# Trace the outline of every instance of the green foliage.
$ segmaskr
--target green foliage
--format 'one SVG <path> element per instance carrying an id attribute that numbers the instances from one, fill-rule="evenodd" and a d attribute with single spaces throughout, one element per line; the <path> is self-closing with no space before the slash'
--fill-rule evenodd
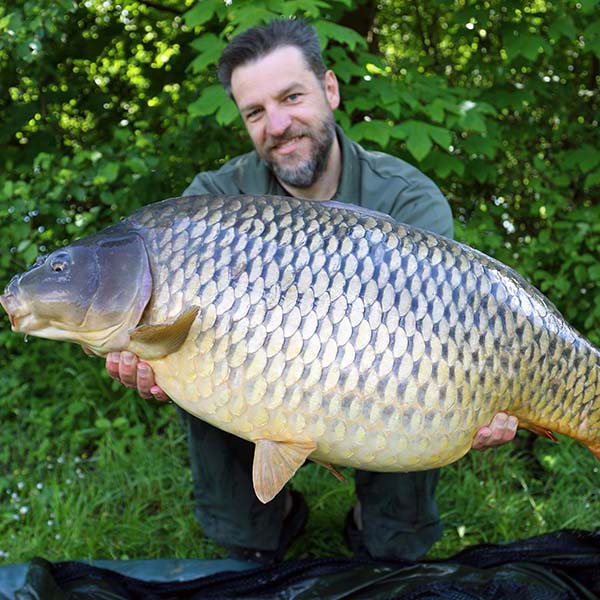
<path id="1" fill-rule="evenodd" d="M 0 286 L 45 252 L 108 225 L 140 205 L 181 193 L 197 171 L 215 168 L 251 147 L 234 105 L 218 84 L 215 67 L 221 50 L 232 36 L 249 26 L 280 16 L 305 17 L 317 27 L 326 60 L 341 81 L 342 103 L 336 118 L 354 139 L 373 149 L 389 152 L 416 165 L 435 180 L 453 205 L 457 237 L 515 267 L 546 293 L 572 324 L 600 345 L 600 146 L 599 140 L 600 22 L 597 0 L 516 2 L 368 0 L 220 0 L 141 2 L 5 0 L 0 8 Z M 113 493 L 105 510 L 94 498 L 104 498 L 101 464 L 116 472 L 108 485 L 125 487 L 127 469 L 140 476 L 137 462 L 122 462 L 128 453 L 142 461 L 143 449 L 177 441 L 176 452 L 180 467 L 186 450 L 172 413 L 162 413 L 110 381 L 99 363 L 64 345 L 42 342 L 27 345 L 8 331 L 6 317 L 2 317 L 0 368 L 0 413 L 2 424 L 0 495 L 10 498 L 20 480 L 51 477 L 41 493 L 31 492 L 39 511 L 65 504 L 64 511 L 103 526 L 124 506 L 135 531 L 121 534 L 144 542 L 105 550 L 111 556 L 171 553 L 141 534 L 144 520 L 177 537 L 191 528 L 188 474 L 172 486 L 163 470 L 141 491 Z M 471 457 L 445 473 L 443 510 L 450 527 L 437 553 L 445 554 L 470 542 L 511 538 L 515 519 L 530 509 L 522 534 L 568 525 L 590 526 L 597 517 L 585 507 L 593 498 L 579 494 L 569 480 L 579 482 L 570 448 L 566 453 L 553 449 L 539 458 L 550 484 L 507 450 L 498 459 Z M 329 528 L 328 502 L 334 501 L 340 522 L 352 500 L 352 486 L 326 485 L 319 471 L 306 469 L 297 484 L 313 496 L 313 532 Z M 46 468 L 60 456 L 84 461 L 92 485 L 79 487 L 75 495 L 59 496 L 69 474 Z M 35 520 L 11 546 L 11 560 L 51 547 L 51 539 Z M 66 547 L 71 555 L 100 555 L 109 533 L 90 546 L 82 545 L 86 524 L 82 519 Z M 1 504 L 0 539 L 13 539 L 13 510 Z M 213 553 L 211 544 L 185 545 L 185 539 L 175 555 Z M 149 518 L 168 510 L 167 497 L 178 528 Z M 163 456 L 147 468 L 168 469 L 168 459 Z M 480 506 L 488 506 L 482 518 L 467 522 Z M 505 488 L 515 491 L 504 509 Z M 158 504 L 139 502 L 143 496 L 152 496 Z M 543 499 L 551 489 L 555 503 Z M 23 544 L 26 537 L 42 545 Z"/>

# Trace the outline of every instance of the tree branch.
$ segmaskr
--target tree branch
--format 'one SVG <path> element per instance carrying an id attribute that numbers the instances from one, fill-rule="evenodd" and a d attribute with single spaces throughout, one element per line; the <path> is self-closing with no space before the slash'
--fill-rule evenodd
<path id="1" fill-rule="evenodd" d="M 418 2 L 414 2 L 414 6 L 416 15 L 416 22 L 418 30 L 422 43 L 424 51 L 429 55 L 430 53 L 430 47 L 426 39 L 421 16 Z"/>

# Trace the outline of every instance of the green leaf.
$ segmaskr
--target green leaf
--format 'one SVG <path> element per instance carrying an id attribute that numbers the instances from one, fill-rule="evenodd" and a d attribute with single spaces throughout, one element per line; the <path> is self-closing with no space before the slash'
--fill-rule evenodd
<path id="1" fill-rule="evenodd" d="M 587 175 L 584 184 L 584 188 L 586 191 L 595 186 L 600 184 L 600 170 L 597 170 Z"/>
<path id="2" fill-rule="evenodd" d="M 349 134 L 354 140 L 359 141 L 366 139 L 377 143 L 383 148 L 387 146 L 391 133 L 391 126 L 384 121 L 378 120 L 373 120 L 371 121 L 363 121 L 355 125 L 350 129 Z"/>
<path id="3" fill-rule="evenodd" d="M 425 158 L 430 151 L 433 145 L 428 131 L 428 124 L 413 120 L 402 124 L 400 127 L 406 131 L 406 145 L 408 150 L 415 158 L 419 162 Z"/>
<path id="4" fill-rule="evenodd" d="M 348 55 L 345 49 L 338 46 L 328 49 L 327 54 L 327 62 L 340 80 L 345 83 L 349 83 L 352 77 L 363 77 L 365 74 L 365 68 L 357 63 L 352 59 Z"/>
<path id="5" fill-rule="evenodd" d="M 540 48 L 546 47 L 546 42 L 541 36 L 522 33 L 517 33 L 515 36 L 514 32 L 511 36 L 510 34 L 505 41 L 504 45 L 509 61 L 512 62 L 516 57 L 520 55 L 526 58 L 530 61 L 533 61 L 537 59 Z"/>
<path id="6" fill-rule="evenodd" d="M 575 150 L 568 151 L 563 154 L 563 166 L 567 168 L 572 168 L 577 167 L 584 175 L 600 164 L 600 151 L 596 150 L 593 146 L 587 144 Z"/>
<path id="7" fill-rule="evenodd" d="M 500 141 L 489 136 L 476 133 L 474 133 L 459 141 L 461 149 L 471 155 L 478 155 L 482 154 L 488 158 L 492 159 L 496 156 L 499 146 Z M 537 161 L 537 157 L 533 159 Z"/>
<path id="8" fill-rule="evenodd" d="M 229 100 L 225 91 L 220 84 L 206 87 L 202 92 L 199 98 L 188 106 L 188 111 L 191 116 L 206 116 L 215 113 L 222 104 Z"/>
<path id="9" fill-rule="evenodd" d="M 116 162 L 108 162 L 101 166 L 98 172 L 98 177 L 103 178 L 106 182 L 111 183 L 117 179 L 119 172 L 120 165 Z"/>
<path id="10" fill-rule="evenodd" d="M 471 110 L 466 112 L 460 117 L 458 122 L 460 127 L 464 130 L 469 131 L 474 131 L 480 133 L 485 134 L 487 130 L 485 121 L 483 117 L 480 113 L 476 111 Z"/>
<path id="11" fill-rule="evenodd" d="M 202 71 L 209 65 L 217 63 L 224 47 L 225 47 L 225 42 L 213 34 L 206 34 L 190 43 L 192 44 L 190 45 L 201 53 L 190 63 L 190 67 L 195 73 Z"/>
<path id="12" fill-rule="evenodd" d="M 481 159 L 475 159 L 469 162 L 469 172 L 479 183 L 491 182 L 495 182 L 497 175 L 497 168 Z"/>
<path id="13" fill-rule="evenodd" d="M 144 175 L 148 173 L 149 171 L 148 167 L 144 161 L 138 157 L 132 157 L 127 159 L 125 163 L 134 173 Z"/>
<path id="14" fill-rule="evenodd" d="M 13 195 L 14 185 L 12 181 L 8 180 L 4 184 L 2 193 L 3 199 L 9 200 L 12 196 Z"/>
<path id="15" fill-rule="evenodd" d="M 231 37 L 234 37 L 240 33 L 256 25 L 260 24 L 267 23 L 280 16 L 280 15 L 261 6 L 242 4 L 237 15 L 237 27 L 231 32 Z"/>
<path id="16" fill-rule="evenodd" d="M 22 254 L 23 259 L 26 264 L 32 264 L 38 255 L 38 249 L 36 245 L 32 243 Z"/>
<path id="17" fill-rule="evenodd" d="M 347 113 L 340 111 L 336 111 L 336 119 L 341 128 L 346 132 L 349 132 L 352 126 L 351 121 Z"/>
<path id="18" fill-rule="evenodd" d="M 232 123 L 239 115 L 239 113 L 236 105 L 231 99 L 227 98 L 226 102 L 225 102 L 220 105 L 215 117 L 217 121 L 220 125 L 228 125 Z"/>
<path id="19" fill-rule="evenodd" d="M 32 242 L 28 239 L 25 239 L 20 241 L 17 247 L 17 252 L 20 253 L 24 252 L 30 246 Z"/>
<path id="20" fill-rule="evenodd" d="M 357 47 L 367 48 L 366 40 L 359 34 L 355 31 L 347 27 L 343 26 L 327 21 L 319 21 L 314 25 L 320 40 L 323 47 L 328 46 L 328 40 L 332 39 L 338 42 L 347 45 L 352 51 Z"/>
<path id="21" fill-rule="evenodd" d="M 585 42 L 584 52 L 593 52 L 595 55 L 600 57 L 600 20 L 593 21 L 584 31 L 583 35 Z"/>
<path id="22" fill-rule="evenodd" d="M 96 418 L 95 425 L 97 428 L 102 430 L 106 430 L 111 428 L 111 421 L 104 417 L 102 417 L 97 419 Z"/>
<path id="23" fill-rule="evenodd" d="M 348 114 L 353 114 L 357 109 L 361 111 L 367 112 L 371 112 L 377 107 L 376 103 L 373 98 L 368 95 L 363 95 L 352 99 L 345 102 L 345 108 Z"/>
<path id="24" fill-rule="evenodd" d="M 129 422 L 126 417 L 120 416 L 113 420 L 112 425 L 115 428 L 124 428 L 128 426 Z"/>
<path id="25" fill-rule="evenodd" d="M 188 27 L 194 27 L 200 25 L 202 25 L 210 20 L 218 7 L 219 7 L 220 0 L 200 0 L 193 8 L 186 12 L 183 16 L 185 22 Z"/>
<path id="26" fill-rule="evenodd" d="M 12 14 L 8 14 L 1 18 L 0 19 L 0 32 L 2 32 L 8 29 L 9 27 L 10 22 L 12 18 Z"/>
<path id="27" fill-rule="evenodd" d="M 445 103 L 441 100 L 436 98 L 433 102 L 427 105 L 423 109 L 426 115 L 430 117 L 434 121 L 440 123 L 444 122 L 444 105 Z"/>
<path id="28" fill-rule="evenodd" d="M 558 18 L 549 26 L 548 32 L 551 38 L 558 40 L 561 36 L 566 38 L 572 40 L 576 37 L 577 33 L 573 20 L 570 16 L 566 15 Z"/>
<path id="29" fill-rule="evenodd" d="M 582 12 L 588 14 L 594 11 L 600 0 L 580 0 L 579 3 L 581 4 L 582 8 Z"/>
<path id="30" fill-rule="evenodd" d="M 319 16 L 321 13 L 321 9 L 328 9 L 330 5 L 326 2 L 319 0 L 277 0 L 271 4 L 273 4 L 275 9 L 286 15 L 292 15 L 299 14 L 304 15 Z"/>
<path id="31" fill-rule="evenodd" d="M 402 100 L 406 104 L 413 110 L 418 110 L 421 106 L 417 97 L 413 94 L 407 91 L 398 93 L 398 98 Z"/>
<path id="32" fill-rule="evenodd" d="M 429 156 L 434 158 L 431 162 L 437 176 L 441 178 L 446 178 L 449 174 L 453 172 L 461 176 L 464 174 L 465 166 L 463 162 L 455 156 L 441 152 L 436 152 L 434 157 L 433 153 Z"/>
<path id="33" fill-rule="evenodd" d="M 430 137 L 440 146 L 446 150 L 448 150 L 451 144 L 452 140 L 452 134 L 448 129 L 431 125 L 427 125 L 427 130 Z"/>

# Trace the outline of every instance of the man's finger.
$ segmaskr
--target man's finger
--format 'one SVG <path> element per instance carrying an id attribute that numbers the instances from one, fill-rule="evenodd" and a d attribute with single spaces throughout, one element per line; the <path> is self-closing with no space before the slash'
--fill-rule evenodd
<path id="1" fill-rule="evenodd" d="M 130 352 L 121 352 L 119 366 L 119 378 L 122 383 L 128 387 L 133 388 L 137 388 L 137 367 L 138 361 L 137 356 Z"/>
<path id="2" fill-rule="evenodd" d="M 477 432 L 472 444 L 472 449 L 482 450 L 491 447 L 498 446 L 513 440 L 516 434 L 518 426 L 518 419 L 501 412 L 496 414 L 489 426 L 483 427 Z"/>
<path id="3" fill-rule="evenodd" d="M 513 416 L 510 416 L 508 420 L 506 429 L 509 437 L 509 441 L 513 439 L 516 435 L 518 428 L 518 421 L 517 417 Z"/>
<path id="4" fill-rule="evenodd" d="M 149 399 L 153 397 L 151 389 L 155 384 L 153 372 L 149 365 L 143 362 L 139 362 L 137 366 L 137 390 L 141 397 L 145 399 Z"/>
<path id="5" fill-rule="evenodd" d="M 110 376 L 114 379 L 119 380 L 119 369 L 120 353 L 116 352 L 111 352 L 106 355 L 106 368 Z"/>
<path id="6" fill-rule="evenodd" d="M 165 402 L 170 401 L 170 397 L 157 385 L 154 385 L 150 390 L 155 399 L 161 402 Z"/>

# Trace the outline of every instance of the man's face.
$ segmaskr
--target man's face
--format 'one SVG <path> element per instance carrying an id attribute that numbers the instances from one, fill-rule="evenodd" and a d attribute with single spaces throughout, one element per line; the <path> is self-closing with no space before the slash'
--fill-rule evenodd
<path id="1" fill-rule="evenodd" d="M 308 188 L 316 182 L 325 168 L 335 135 L 333 111 L 339 104 L 339 92 L 335 75 L 329 70 L 321 84 L 307 64 L 300 50 L 293 46 L 284 46 L 259 59 L 236 68 L 232 73 L 231 84 L 232 93 L 256 150 L 282 183 L 299 188 Z"/>

